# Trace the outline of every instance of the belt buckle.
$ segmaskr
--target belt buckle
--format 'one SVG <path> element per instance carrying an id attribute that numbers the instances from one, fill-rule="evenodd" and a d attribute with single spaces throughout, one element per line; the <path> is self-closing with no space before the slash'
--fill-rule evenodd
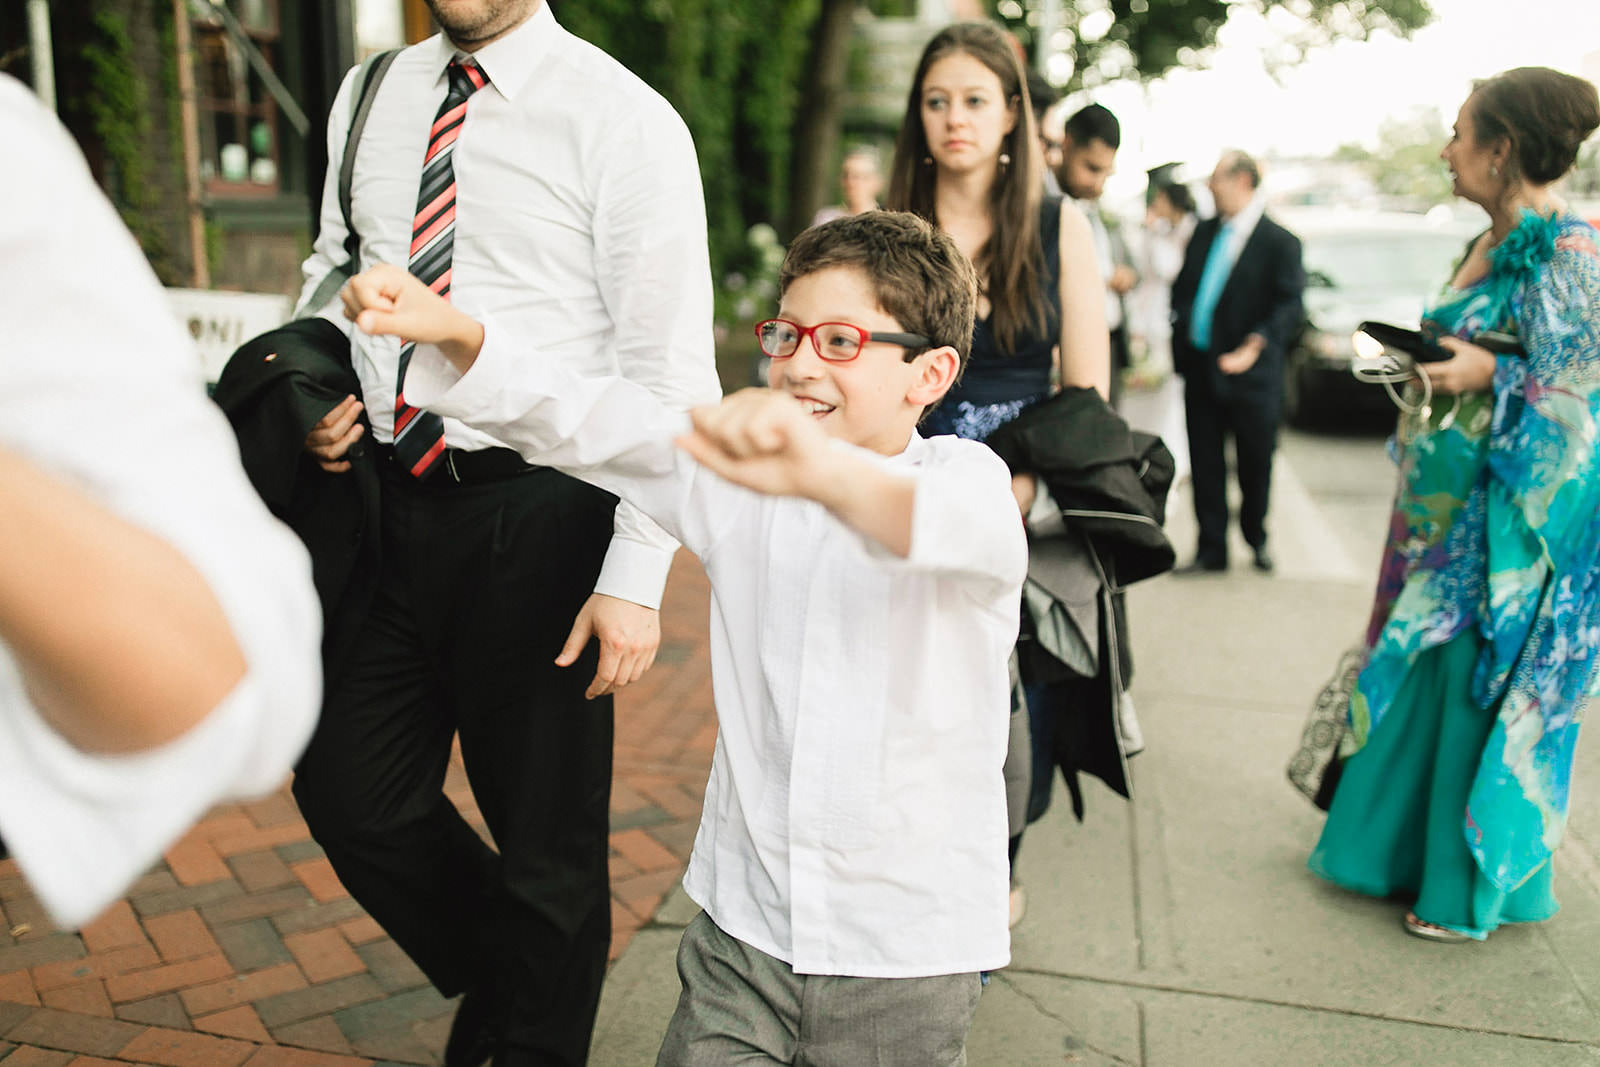
<path id="1" fill-rule="evenodd" d="M 455 460 L 456 449 L 445 448 L 445 464 L 449 474 L 454 482 L 458 484 L 462 484 L 462 479 L 456 467 Z"/>

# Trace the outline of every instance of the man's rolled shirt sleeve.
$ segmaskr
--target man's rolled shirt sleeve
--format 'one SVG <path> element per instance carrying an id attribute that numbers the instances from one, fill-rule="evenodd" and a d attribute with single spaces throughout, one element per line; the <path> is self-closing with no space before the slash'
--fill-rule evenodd
<path id="1" fill-rule="evenodd" d="M 206 397 L 199 353 L 167 307 L 167 297 L 59 123 L 18 83 L 0 77 L 0 135 L 30 162 L 0 174 L 0 190 L 11 204 L 54 205 L 54 210 L 13 211 L 0 222 L 0 262 L 17 265 L 0 288 L 0 309 L 11 333 L 0 361 L 0 444 L 170 544 L 202 575 L 221 607 L 248 664 L 244 678 L 206 719 L 165 746 L 131 756 L 82 753 L 56 734 L 29 703 L 12 656 L 0 645 L 0 835 L 53 919 L 70 928 L 92 919 L 215 802 L 268 791 L 283 782 L 313 728 L 321 695 L 320 618 L 305 551 L 290 531 L 270 516 L 246 479 L 228 423 Z"/>

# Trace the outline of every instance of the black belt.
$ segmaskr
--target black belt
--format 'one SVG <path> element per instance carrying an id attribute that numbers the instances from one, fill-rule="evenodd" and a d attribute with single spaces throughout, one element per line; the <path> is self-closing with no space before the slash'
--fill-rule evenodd
<path id="1" fill-rule="evenodd" d="M 481 484 L 500 480 L 541 468 L 528 464 L 516 450 L 500 447 L 475 450 L 446 448 L 434 464 L 431 472 L 425 480 L 428 487 Z M 395 459 L 393 445 L 381 442 L 376 448 L 379 461 L 411 477 Z"/>

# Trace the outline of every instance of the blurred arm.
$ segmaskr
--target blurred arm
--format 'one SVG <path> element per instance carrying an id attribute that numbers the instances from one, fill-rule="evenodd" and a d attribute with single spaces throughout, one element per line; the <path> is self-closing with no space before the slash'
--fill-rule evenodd
<path id="1" fill-rule="evenodd" d="M 321 695 L 319 614 L 305 551 L 286 528 L 271 518 L 246 479 L 228 423 L 205 396 L 199 357 L 141 254 L 58 122 L 16 82 L 0 77 L 0 136 L 30 163 L 0 172 L 0 192 L 11 205 L 52 205 L 52 210 L 12 211 L 0 219 L 0 262 L 25 265 L 0 286 L 0 313 L 8 325 L 8 342 L 0 356 L 0 491 L 6 502 L 0 545 L 6 556 L 0 592 L 0 834 L 55 920 L 70 925 L 90 919 L 212 804 L 280 785 L 310 735 Z"/>
<path id="2" fill-rule="evenodd" d="M 1075 204 L 1064 199 L 1062 205 L 1060 235 L 1060 298 L 1062 318 L 1059 344 L 1062 386 L 1094 387 L 1103 397 L 1109 397 L 1110 373 L 1109 329 L 1105 317 L 1105 282 L 1102 278 L 1089 222 Z"/>

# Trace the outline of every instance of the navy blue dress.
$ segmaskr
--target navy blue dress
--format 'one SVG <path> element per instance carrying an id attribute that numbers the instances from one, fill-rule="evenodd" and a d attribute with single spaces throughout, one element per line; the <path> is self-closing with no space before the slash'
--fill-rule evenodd
<path id="1" fill-rule="evenodd" d="M 1033 403 L 1048 396 L 1053 364 L 1053 352 L 1059 338 L 1061 319 L 1059 288 L 1060 268 L 1059 232 L 1062 197 L 1046 195 L 1040 206 L 1039 228 L 1043 255 L 1039 281 L 1044 291 L 1047 314 L 1046 329 L 1040 334 L 1030 327 L 1023 332 L 1013 353 L 1003 352 L 988 317 L 975 322 L 970 358 L 961 378 L 938 406 L 924 418 L 920 432 L 925 436 L 948 434 L 981 441 Z"/>

